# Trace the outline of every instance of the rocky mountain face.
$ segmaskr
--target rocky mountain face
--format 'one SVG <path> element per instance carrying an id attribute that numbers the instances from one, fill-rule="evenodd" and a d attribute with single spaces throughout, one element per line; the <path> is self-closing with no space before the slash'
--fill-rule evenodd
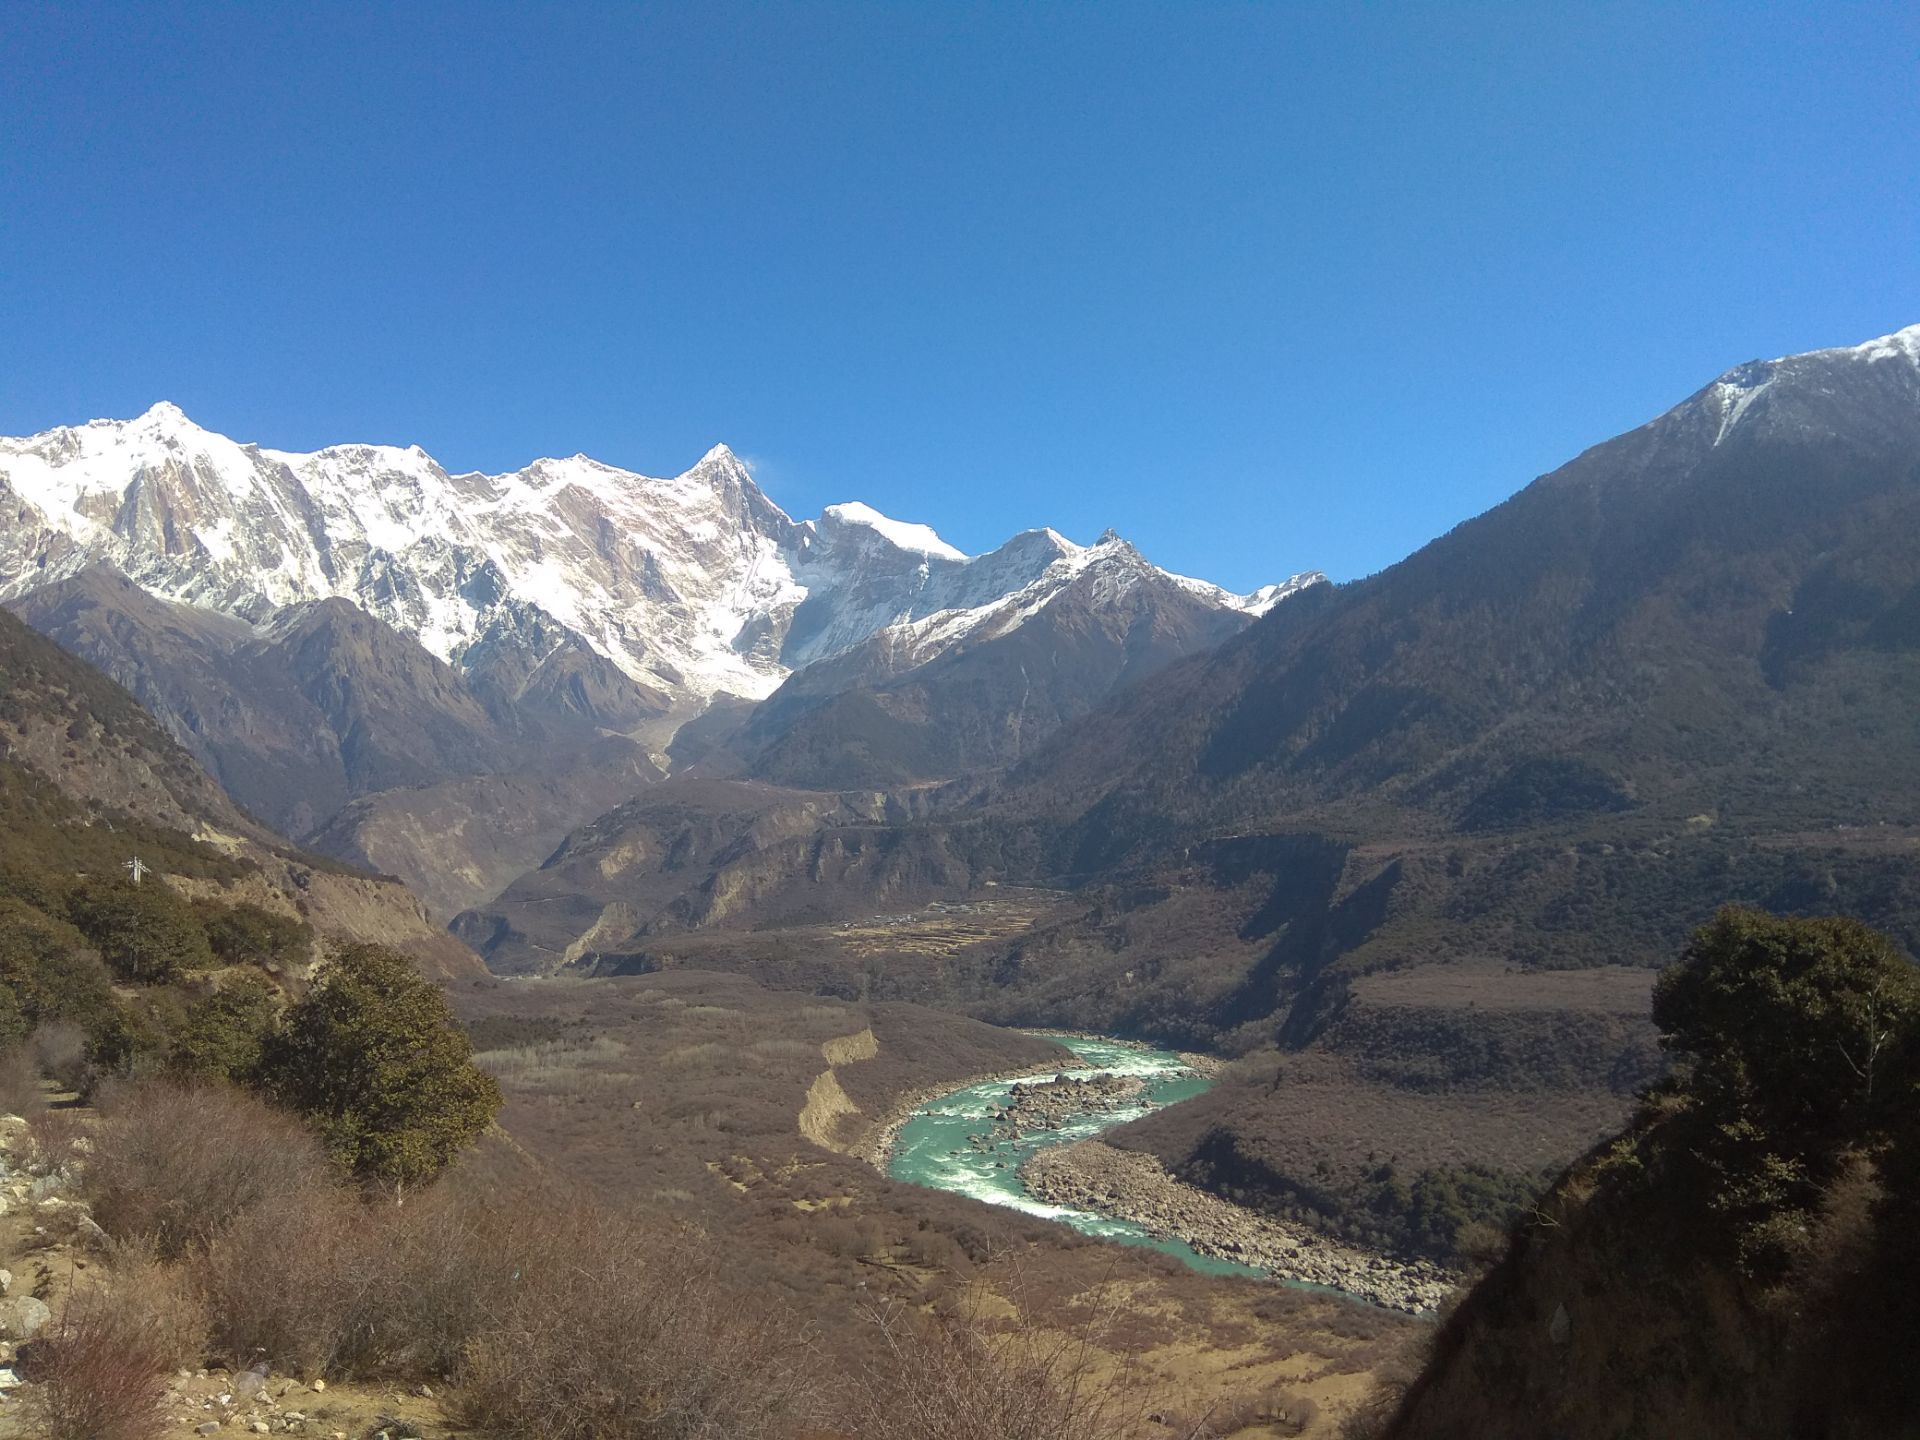
<path id="1" fill-rule="evenodd" d="M 907 908 L 966 895 L 974 879 L 940 834 L 910 826 L 913 796 L 864 791 L 811 791 L 753 781 L 686 777 L 652 787 L 569 835 L 541 867 L 520 877 L 490 903 L 458 916 L 452 928 L 500 973 L 546 973 L 569 967 L 592 968 L 593 956 L 646 943 L 646 938 L 716 927 L 759 928 L 811 923 L 874 907 Z"/>
<path id="2" fill-rule="evenodd" d="M 113 570 L 97 566 L 29 593 L 12 606 L 30 624 L 125 685 L 251 815 L 325 853 L 401 878 L 443 919 L 485 897 L 544 857 L 564 834 L 615 794 L 628 793 L 662 774 L 643 744 L 619 735 L 598 736 L 582 721 L 582 711 L 509 685 L 486 686 L 501 668 L 464 676 L 353 603 L 337 598 L 286 607 L 256 626 L 212 610 L 157 598 Z"/>
<path id="3" fill-rule="evenodd" d="M 1032 532 L 971 560 L 925 527 L 893 521 L 862 504 L 833 505 L 816 521 L 794 522 L 759 490 L 744 465 L 722 445 L 671 480 L 643 476 L 582 457 L 541 460 L 508 475 L 450 474 L 418 448 L 348 445 L 301 455 L 241 444 L 195 426 L 175 407 L 161 403 L 134 421 L 101 421 L 0 442 L 0 596 L 15 597 L 95 563 L 108 563 L 149 592 L 259 622 L 292 605 L 346 598 L 455 668 L 512 693 L 560 691 L 601 722 L 661 700 L 696 705 L 721 692 L 761 698 L 797 668 L 854 646 L 885 627 L 982 607 L 1030 585 L 1081 549 L 1049 531 Z M 1240 597 L 1197 581 L 1178 582 L 1213 609 L 1252 615 L 1272 606 L 1272 589 Z M 610 678 L 591 658 L 598 656 L 638 685 L 601 714 L 594 695 Z M 535 679 L 533 672 L 558 655 L 561 674 Z"/>
<path id="4" fill-rule="evenodd" d="M 1033 582 L 983 605 L 886 627 L 857 645 L 798 671 L 752 713 L 735 745 L 753 776 L 782 783 L 827 788 L 924 783 L 998 769 L 1013 763 L 1109 696 L 1183 656 L 1208 650 L 1246 626 L 1246 612 L 1221 606 L 1208 592 L 1151 567 L 1127 541 L 1110 535 L 1094 546 L 1066 551 Z M 1309 573 L 1264 591 L 1259 602 L 1268 608 L 1325 579 Z"/>
<path id="5" fill-rule="evenodd" d="M 329 600 L 288 607 L 259 629 L 218 612 L 154 597 L 115 571 L 92 568 L 24 596 L 13 608 L 35 628 L 113 676 L 190 748 L 241 805 L 282 833 L 305 835 L 357 794 L 504 767 L 515 748 L 514 717 L 490 714 L 455 671 L 347 601 Z"/>

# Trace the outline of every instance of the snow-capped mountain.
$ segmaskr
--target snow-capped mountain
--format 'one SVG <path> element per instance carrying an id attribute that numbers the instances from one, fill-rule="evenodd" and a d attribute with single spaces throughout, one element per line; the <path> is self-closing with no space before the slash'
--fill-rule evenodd
<path id="1" fill-rule="evenodd" d="M 641 685 L 695 705 L 723 692 L 758 699 L 795 670 L 899 625 L 915 653 L 932 654 L 981 623 L 1016 624 L 1103 553 L 1045 530 L 1023 533 L 989 554 L 969 558 L 926 527 L 893 520 L 860 503 L 831 506 L 816 520 L 797 523 L 762 493 L 741 461 L 722 445 L 675 478 L 651 478 L 583 457 L 541 460 L 506 475 L 451 474 L 418 447 L 343 445 L 301 455 L 238 442 L 195 425 L 174 405 L 161 403 L 133 421 L 98 420 L 0 444 L 0 598 L 12 598 L 98 563 L 110 564 L 151 593 L 262 622 L 285 607 L 331 598 L 349 599 L 464 672 L 511 642 L 517 675 L 536 670 L 547 648 L 595 651 Z M 1310 576 L 1241 597 L 1200 581 L 1166 577 L 1210 607 L 1259 615 Z"/>
<path id="2" fill-rule="evenodd" d="M 1220 644 L 1275 604 L 1325 578 L 1311 573 L 1248 597 L 1226 595 L 1215 586 L 1162 572 L 1112 532 L 1084 548 L 1043 530 L 1017 538 L 1007 547 L 1056 555 L 1035 579 L 1013 591 L 884 626 L 857 643 L 799 670 L 755 709 L 731 745 L 750 776 L 781 783 L 833 790 L 949 779 L 1011 765 L 1112 694 L 1177 660 Z"/>

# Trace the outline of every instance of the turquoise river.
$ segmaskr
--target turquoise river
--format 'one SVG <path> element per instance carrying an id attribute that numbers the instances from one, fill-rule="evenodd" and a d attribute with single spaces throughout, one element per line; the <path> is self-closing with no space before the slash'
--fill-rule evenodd
<path id="1" fill-rule="evenodd" d="M 1140 1076 L 1147 1082 L 1142 1102 L 1129 1108 L 1080 1116 L 1051 1131 L 1037 1131 L 976 1149 L 972 1138 L 992 1139 L 992 1114 L 1005 1106 L 1015 1079 L 988 1081 L 953 1091 L 920 1107 L 898 1132 L 890 1158 L 889 1175 L 898 1180 L 945 1190 L 1066 1224 L 1090 1236 L 1159 1250 L 1209 1274 L 1255 1276 L 1265 1273 L 1251 1267 L 1199 1254 L 1181 1240 L 1156 1235 L 1135 1223 L 1100 1213 L 1048 1204 L 1028 1194 L 1019 1177 L 1019 1166 L 1038 1149 L 1085 1139 L 1206 1090 L 1211 1082 L 1187 1067 L 1177 1054 L 1092 1037 L 1047 1035 L 1072 1052 L 1078 1062 L 1032 1072 L 1024 1080 L 1051 1079 L 1055 1074 Z"/>

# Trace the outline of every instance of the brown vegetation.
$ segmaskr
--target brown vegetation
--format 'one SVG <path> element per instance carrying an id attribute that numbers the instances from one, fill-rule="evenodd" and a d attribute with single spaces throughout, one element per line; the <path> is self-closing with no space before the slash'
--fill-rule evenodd
<path id="1" fill-rule="evenodd" d="M 921 1317 L 894 1306 L 876 1311 L 870 1318 L 883 1341 L 881 1369 L 871 1371 L 859 1400 L 858 1433 L 889 1440 L 1099 1440 L 1129 1431 L 1143 1417 L 1122 1411 L 1127 1398 L 1100 1365 L 1107 1358 L 1096 1344 L 1103 1317 L 1096 1317 L 1075 1332 L 1051 1333 L 1030 1323 L 994 1324 L 978 1311 L 960 1316 Z M 1186 1440 L 1205 1432 L 1184 1427 Z"/>
<path id="2" fill-rule="evenodd" d="M 898 1428 L 958 1373 L 982 1386 L 983 1434 L 1130 1434 L 1087 1417 L 1139 1417 L 1151 1400 L 1196 1437 L 1207 1415 L 1241 1417 L 1287 1435 L 1297 1427 L 1274 1410 L 1276 1394 L 1303 1401 L 1346 1395 L 1401 1330 L 1399 1323 L 1320 1296 L 1217 1281 L 1145 1252 L 1116 1252 L 1010 1213 L 887 1182 L 863 1164 L 804 1144 L 795 1127 L 827 1046 L 876 1107 L 889 1087 L 923 1085 L 1047 1047 L 1030 1039 L 904 1006 L 798 1002 L 722 976 L 477 989 L 467 999 L 503 1005 L 473 1027 L 484 1036 L 525 1043 L 486 1055 L 509 1098 L 506 1135 L 491 1140 L 403 1206 L 369 1201 L 332 1175 L 311 1138 L 260 1100 L 211 1082 L 144 1081 L 103 1094 L 81 1190 L 114 1240 L 82 1276 L 127 1315 L 163 1316 L 178 1364 L 327 1378 L 331 1394 L 369 1385 L 432 1386 L 450 1418 L 503 1437 L 796 1435 L 814 1425 L 866 1440 L 916 1433 Z M 878 1307 L 915 1333 L 858 1322 Z M 173 1392 L 169 1406 L 205 1411 L 203 1399 Z M 1289 1400 L 1285 1414 L 1304 1421 L 1312 1406 Z"/>
<path id="3" fill-rule="evenodd" d="M 127 1303 L 124 1296 L 96 1290 L 77 1295 L 60 1318 L 34 1343 L 29 1374 L 36 1384 L 28 1403 L 43 1440 L 152 1440 L 163 1432 L 161 1403 L 176 1341 L 162 1329 L 161 1318 L 146 1305 Z"/>
<path id="4" fill-rule="evenodd" d="M 820 1377 L 803 1329 L 766 1296 L 741 1294 L 722 1281 L 719 1258 L 698 1233 L 650 1226 L 578 1205 L 542 1219 L 539 1255 L 514 1256 L 515 1278 L 488 1308 L 483 1326 L 464 1351 L 452 1410 L 460 1419 L 511 1440 L 749 1440 L 790 1434 L 820 1414 Z"/>
<path id="5" fill-rule="evenodd" d="M 319 1139 L 295 1117 L 224 1085 L 150 1082 L 118 1089 L 105 1098 L 86 1175 L 86 1189 L 97 1220 L 109 1233 L 151 1244 L 162 1258 L 171 1260 L 206 1247 L 241 1215 L 269 1201 L 316 1195 L 333 1188 L 335 1177 Z"/>

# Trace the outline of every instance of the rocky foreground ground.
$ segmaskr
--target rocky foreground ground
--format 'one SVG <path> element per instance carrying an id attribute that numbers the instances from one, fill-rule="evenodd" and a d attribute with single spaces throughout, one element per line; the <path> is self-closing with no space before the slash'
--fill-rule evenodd
<path id="1" fill-rule="evenodd" d="M 1119 1149 L 1096 1140 L 1041 1149 L 1026 1162 L 1021 1174 L 1031 1195 L 1050 1203 L 1107 1213 L 1185 1242 L 1200 1254 L 1246 1264 L 1283 1278 L 1328 1286 L 1378 1305 L 1413 1314 L 1433 1311 L 1458 1282 L 1452 1275 L 1427 1261 L 1402 1262 L 1338 1243 L 1303 1227 L 1255 1214 L 1175 1178 L 1152 1155 Z"/>
<path id="2" fill-rule="evenodd" d="M 49 1133 L 70 1129 L 60 1158 L 49 1157 L 47 1138 L 20 1116 L 0 1115 L 0 1440 L 41 1440 L 46 1433 L 35 1403 L 34 1341 L 60 1329 L 73 1305 L 109 1261 L 111 1248 L 83 1199 L 77 1177 L 91 1148 L 84 1119 L 65 1126 L 41 1125 Z M 323 1378 L 275 1374 L 267 1365 L 241 1371 L 215 1365 L 180 1369 L 167 1384 L 156 1426 L 168 1435 L 295 1434 L 326 1440 L 433 1440 L 447 1435 L 435 1397 L 425 1385 L 405 1394 L 390 1386 L 330 1383 Z"/>

